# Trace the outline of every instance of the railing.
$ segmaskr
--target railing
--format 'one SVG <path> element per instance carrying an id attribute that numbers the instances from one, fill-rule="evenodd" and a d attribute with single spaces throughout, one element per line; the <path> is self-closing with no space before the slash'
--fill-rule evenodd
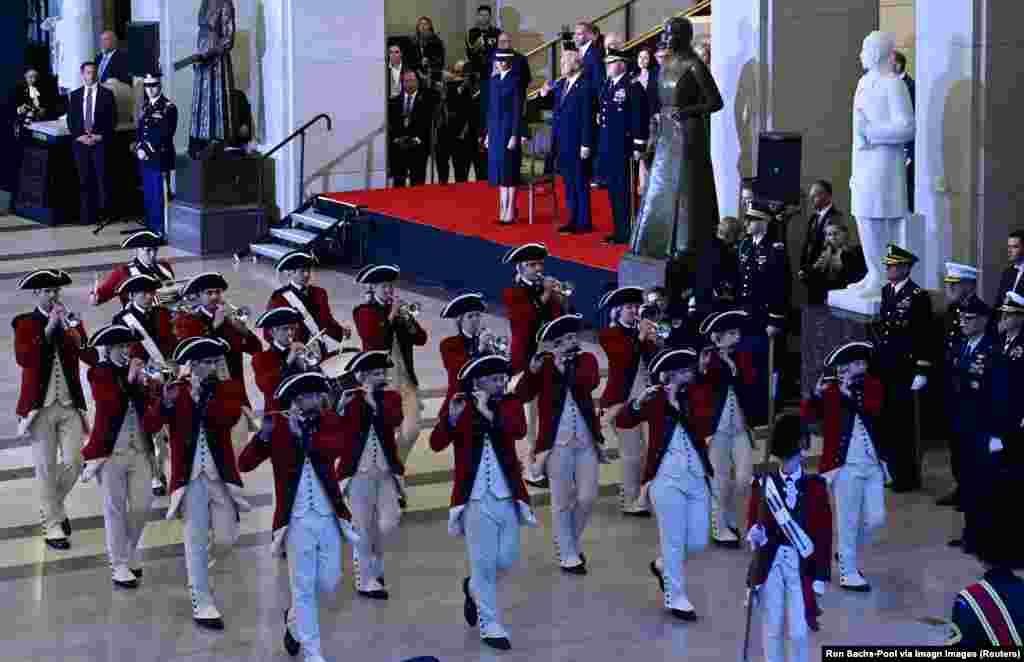
<path id="1" fill-rule="evenodd" d="M 659 35 L 664 31 L 664 23 L 646 32 L 631 40 L 629 39 L 622 50 L 630 50 Z M 689 18 L 705 10 L 710 8 L 712 4 L 712 0 L 700 0 L 693 6 L 674 15 L 669 18 Z"/>
<path id="2" fill-rule="evenodd" d="M 261 156 L 262 160 L 266 160 L 297 137 L 300 138 L 299 155 L 298 195 L 297 200 L 301 202 L 304 198 L 303 193 L 304 169 L 305 134 L 308 129 L 321 120 L 325 120 L 328 132 L 333 130 L 332 120 L 329 115 L 325 113 L 321 113 L 316 116 Z M 262 207 L 263 199 L 263 168 L 260 168 L 260 202 Z"/>

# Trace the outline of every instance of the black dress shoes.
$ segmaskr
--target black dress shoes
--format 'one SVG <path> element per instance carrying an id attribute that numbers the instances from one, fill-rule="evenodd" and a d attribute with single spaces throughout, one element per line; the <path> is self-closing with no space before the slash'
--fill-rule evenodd
<path id="1" fill-rule="evenodd" d="M 463 582 L 464 604 L 464 617 L 467 624 L 471 627 L 476 627 L 478 620 L 478 609 L 474 599 L 471 595 L 469 585 L 470 577 L 466 577 Z"/>
<path id="2" fill-rule="evenodd" d="M 66 538 L 44 538 L 46 545 L 52 549 L 60 551 L 65 551 L 71 548 L 70 541 Z"/>
<path id="3" fill-rule="evenodd" d="M 509 640 L 504 637 L 488 637 L 481 640 L 486 645 L 497 650 L 505 651 L 510 650 L 511 646 Z"/>
<path id="4" fill-rule="evenodd" d="M 296 656 L 300 651 L 301 645 L 291 634 L 288 627 L 288 611 L 287 608 L 284 612 L 285 630 L 283 640 L 283 644 L 286 651 L 292 657 Z"/>
<path id="5" fill-rule="evenodd" d="M 541 489 L 548 488 L 550 484 L 546 476 L 539 480 L 533 480 L 528 478 L 524 476 L 524 482 L 529 485 L 533 487 Z"/>
<path id="6" fill-rule="evenodd" d="M 664 580 L 662 572 L 657 568 L 656 564 L 653 560 L 649 566 L 650 570 L 657 580 L 659 584 L 659 587 L 662 593 L 665 591 Z"/>
<path id="7" fill-rule="evenodd" d="M 143 576 L 143 569 L 141 568 L 134 568 L 130 570 L 137 579 L 141 579 Z"/>
<path id="8" fill-rule="evenodd" d="M 582 562 L 577 565 L 569 567 L 560 566 L 562 572 L 567 574 L 578 575 L 582 576 L 587 574 L 586 564 Z"/>
<path id="9" fill-rule="evenodd" d="M 357 590 L 357 593 L 362 596 L 370 599 L 379 600 L 388 600 L 389 596 L 388 591 L 384 590 L 375 590 L 369 591 Z"/>
<path id="10" fill-rule="evenodd" d="M 947 546 L 953 548 L 957 548 L 962 547 L 963 542 L 961 538 L 955 538 L 957 539 L 952 539 L 947 542 Z"/>
<path id="11" fill-rule="evenodd" d="M 683 621 L 690 622 L 696 621 L 697 619 L 696 613 L 694 611 L 675 609 L 671 609 L 670 612 L 674 617 Z"/>

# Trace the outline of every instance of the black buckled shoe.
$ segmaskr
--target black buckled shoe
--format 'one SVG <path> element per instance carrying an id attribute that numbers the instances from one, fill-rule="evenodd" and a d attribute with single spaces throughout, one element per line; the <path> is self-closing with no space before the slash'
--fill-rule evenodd
<path id="1" fill-rule="evenodd" d="M 463 582 L 463 592 L 465 597 L 464 604 L 464 617 L 467 624 L 471 627 L 475 627 L 478 622 L 478 608 L 471 594 L 469 586 L 470 577 L 466 577 Z"/>
<path id="2" fill-rule="evenodd" d="M 284 630 L 283 644 L 286 651 L 290 656 L 295 657 L 300 652 L 301 644 L 292 636 L 288 627 L 288 608 L 284 612 L 285 632 Z"/>
<path id="3" fill-rule="evenodd" d="M 66 538 L 44 538 L 46 545 L 52 549 L 60 551 L 66 551 L 70 549 L 71 545 L 70 541 Z"/>
<path id="4" fill-rule="evenodd" d="M 671 609 L 670 612 L 674 617 L 680 620 L 688 622 L 692 622 L 697 620 L 696 612 L 693 611 L 676 609 Z"/>
<path id="5" fill-rule="evenodd" d="M 653 560 L 649 565 L 650 570 L 657 580 L 659 584 L 659 588 L 663 594 L 665 590 L 664 579 L 662 572 L 657 568 L 656 564 Z"/>
<path id="6" fill-rule="evenodd" d="M 563 573 L 582 576 L 587 574 L 587 570 L 586 565 L 583 561 L 577 565 L 569 567 L 561 566 L 559 567 Z"/>
<path id="7" fill-rule="evenodd" d="M 488 637 L 481 640 L 486 645 L 497 650 L 505 651 L 510 650 L 511 646 L 509 640 L 504 637 Z"/>

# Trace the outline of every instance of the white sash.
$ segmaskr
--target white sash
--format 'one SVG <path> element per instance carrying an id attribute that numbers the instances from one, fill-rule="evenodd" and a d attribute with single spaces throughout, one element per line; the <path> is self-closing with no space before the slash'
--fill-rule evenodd
<path id="1" fill-rule="evenodd" d="M 774 481 L 770 475 L 764 477 L 765 492 L 766 502 L 775 520 L 792 546 L 798 551 L 802 558 L 808 558 L 814 553 L 814 545 L 802 528 L 791 515 L 783 500 L 780 496 Z"/>
<path id="2" fill-rule="evenodd" d="M 294 291 L 290 288 L 285 288 L 282 295 L 291 307 L 295 309 L 302 315 L 304 324 L 309 332 L 311 337 L 313 337 L 320 333 L 320 328 L 302 301 Z"/>
<path id="3" fill-rule="evenodd" d="M 141 342 L 151 360 L 157 361 L 162 365 L 166 365 L 166 360 L 162 353 L 142 323 L 134 314 L 134 309 L 128 311 L 122 316 L 128 326 L 138 332 L 142 335 Z"/>

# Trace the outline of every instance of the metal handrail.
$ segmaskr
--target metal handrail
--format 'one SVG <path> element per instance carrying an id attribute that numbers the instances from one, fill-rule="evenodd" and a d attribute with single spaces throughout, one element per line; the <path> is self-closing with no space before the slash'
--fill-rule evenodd
<path id="1" fill-rule="evenodd" d="M 628 0 L 609 10 L 603 14 L 588 21 L 595 24 L 632 5 L 637 0 Z M 526 52 L 524 56 L 528 58 L 544 50 L 561 41 L 561 36 L 558 36 Z"/>
<path id="2" fill-rule="evenodd" d="M 329 115 L 325 113 L 320 113 L 291 134 L 267 152 L 261 155 L 261 160 L 265 161 L 276 152 L 296 138 L 300 138 L 299 168 L 298 185 L 298 195 L 297 200 L 302 201 L 303 197 L 304 166 L 305 136 L 307 130 L 312 126 L 322 119 L 326 121 L 327 130 L 332 132 L 333 128 L 332 120 Z M 264 168 L 260 167 L 260 187 L 259 198 L 261 207 L 263 204 L 263 176 Z"/>
<path id="3" fill-rule="evenodd" d="M 332 121 L 329 115 L 325 113 L 321 113 L 309 121 L 267 152 L 261 156 L 265 159 L 272 155 L 295 138 L 302 134 L 315 123 L 322 119 L 326 120 L 327 130 L 332 132 Z"/>

